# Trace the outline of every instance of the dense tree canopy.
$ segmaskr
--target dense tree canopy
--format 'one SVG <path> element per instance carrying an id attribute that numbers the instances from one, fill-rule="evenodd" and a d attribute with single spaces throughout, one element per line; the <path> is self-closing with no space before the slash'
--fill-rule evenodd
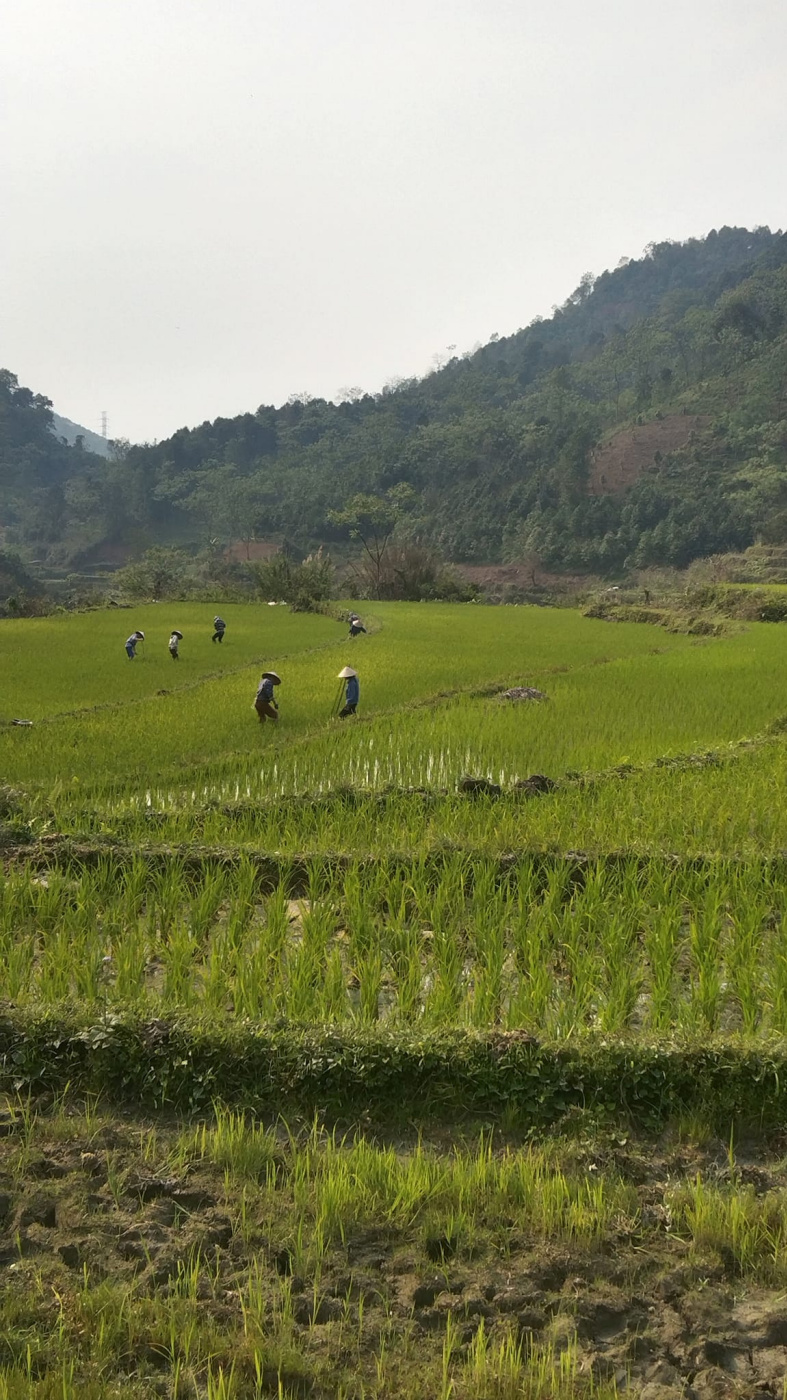
<path id="1" fill-rule="evenodd" d="M 757 537 L 787 539 L 787 236 L 725 227 L 702 240 L 652 245 L 644 255 L 594 279 L 589 273 L 553 316 L 451 361 L 431 375 L 337 403 L 304 398 L 180 431 L 157 445 L 120 446 L 109 463 L 59 443 L 52 434 L 48 400 L 21 387 L 7 371 L 0 377 L 0 519 L 7 543 L 63 561 L 119 543 L 139 549 L 153 543 L 204 547 L 260 537 L 301 547 L 353 548 L 353 501 L 406 497 L 407 509 L 397 511 L 396 540 L 434 545 L 451 559 L 482 562 L 535 556 L 553 568 L 614 572 L 627 564 L 684 564 L 697 555 L 744 546 Z M 613 487 L 600 486 L 594 475 L 598 450 L 630 426 L 673 420 L 691 414 L 694 429 L 677 448 L 669 440 Z"/>

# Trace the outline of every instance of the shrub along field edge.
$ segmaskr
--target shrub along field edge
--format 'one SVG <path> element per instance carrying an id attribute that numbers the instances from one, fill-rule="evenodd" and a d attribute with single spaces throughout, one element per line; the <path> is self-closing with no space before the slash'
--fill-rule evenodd
<path id="1" fill-rule="evenodd" d="M 732 1042 L 689 1044 L 612 1040 L 550 1045 L 522 1033 L 451 1031 L 421 1034 L 417 1032 L 264 1025 L 248 1022 L 235 1025 L 114 1016 L 91 1022 L 58 1013 L 27 1014 L 11 1011 L 0 1017 L 0 1090 L 21 1095 L 64 1091 L 97 1094 L 112 1102 L 198 1113 L 217 1101 L 250 1107 L 265 1113 L 322 1113 L 331 1118 L 377 1121 L 512 1115 L 523 1125 L 546 1128 L 579 1109 L 655 1131 L 673 1118 L 695 1114 L 724 1132 L 734 1123 L 770 1130 L 787 1122 L 787 1044 L 753 1048 Z"/>

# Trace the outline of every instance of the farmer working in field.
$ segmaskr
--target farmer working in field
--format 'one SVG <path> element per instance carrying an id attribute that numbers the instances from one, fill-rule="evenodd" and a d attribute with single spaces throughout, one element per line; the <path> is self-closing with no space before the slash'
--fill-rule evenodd
<path id="1" fill-rule="evenodd" d="M 352 667 L 345 667 L 339 674 L 339 679 L 346 679 L 345 702 L 344 706 L 339 712 L 339 717 L 344 718 L 356 713 L 360 692 L 358 674 Z"/>
<path id="2" fill-rule="evenodd" d="M 274 722 L 279 721 L 278 704 L 274 697 L 274 687 L 281 683 L 280 678 L 275 672 L 267 671 L 263 673 L 254 702 L 254 707 L 258 715 L 260 723 L 265 723 L 266 717 Z"/>
<path id="3" fill-rule="evenodd" d="M 179 661 L 179 656 L 178 648 L 180 640 L 183 638 L 183 634 L 177 630 L 173 630 L 170 636 L 168 646 L 170 655 L 174 661 Z"/>
<path id="4" fill-rule="evenodd" d="M 124 645 L 129 659 L 135 659 L 136 647 L 139 641 L 144 641 L 144 633 L 138 630 L 131 634 Z"/>
<path id="5" fill-rule="evenodd" d="M 354 638 L 361 634 L 366 634 L 366 630 L 357 614 L 351 612 L 349 619 L 349 638 Z"/>
<path id="6" fill-rule="evenodd" d="M 220 616 L 216 616 L 213 621 L 214 631 L 212 637 L 212 643 L 222 643 L 224 634 L 226 629 L 226 623 Z"/>

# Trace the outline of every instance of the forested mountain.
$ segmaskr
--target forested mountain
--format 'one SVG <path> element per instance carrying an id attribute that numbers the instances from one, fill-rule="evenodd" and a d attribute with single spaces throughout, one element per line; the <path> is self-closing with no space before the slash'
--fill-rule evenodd
<path id="1" fill-rule="evenodd" d="M 0 416 L 0 519 L 13 543 L 63 558 L 112 545 L 170 541 L 194 545 L 252 537 L 287 541 L 295 547 L 337 546 L 348 534 L 329 514 L 357 492 L 382 495 L 405 483 L 407 507 L 397 527 L 400 536 L 433 544 L 454 561 L 492 562 L 537 554 L 550 567 L 615 572 L 625 565 L 684 564 L 697 555 L 746 546 L 756 538 L 787 540 L 787 235 L 725 227 L 700 240 L 652 245 L 643 256 L 595 279 L 589 274 L 553 316 L 451 361 L 434 374 L 342 403 L 300 399 L 178 432 L 162 443 L 129 447 L 108 463 L 54 444 L 45 463 L 38 449 L 47 402 L 3 380 Z M 36 429 L 30 444 L 18 437 L 22 418 Z"/>

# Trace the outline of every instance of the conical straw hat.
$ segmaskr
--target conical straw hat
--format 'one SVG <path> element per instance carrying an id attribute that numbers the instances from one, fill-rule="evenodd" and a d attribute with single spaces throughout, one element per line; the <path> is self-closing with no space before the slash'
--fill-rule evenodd
<path id="1" fill-rule="evenodd" d="M 347 666 L 338 673 L 338 677 L 343 679 L 356 676 L 358 673 L 352 668 Z"/>
<path id="2" fill-rule="evenodd" d="M 280 684 L 281 680 L 277 673 L 270 671 L 266 671 L 262 673 L 262 679 L 268 679 L 272 680 L 276 684 Z"/>

